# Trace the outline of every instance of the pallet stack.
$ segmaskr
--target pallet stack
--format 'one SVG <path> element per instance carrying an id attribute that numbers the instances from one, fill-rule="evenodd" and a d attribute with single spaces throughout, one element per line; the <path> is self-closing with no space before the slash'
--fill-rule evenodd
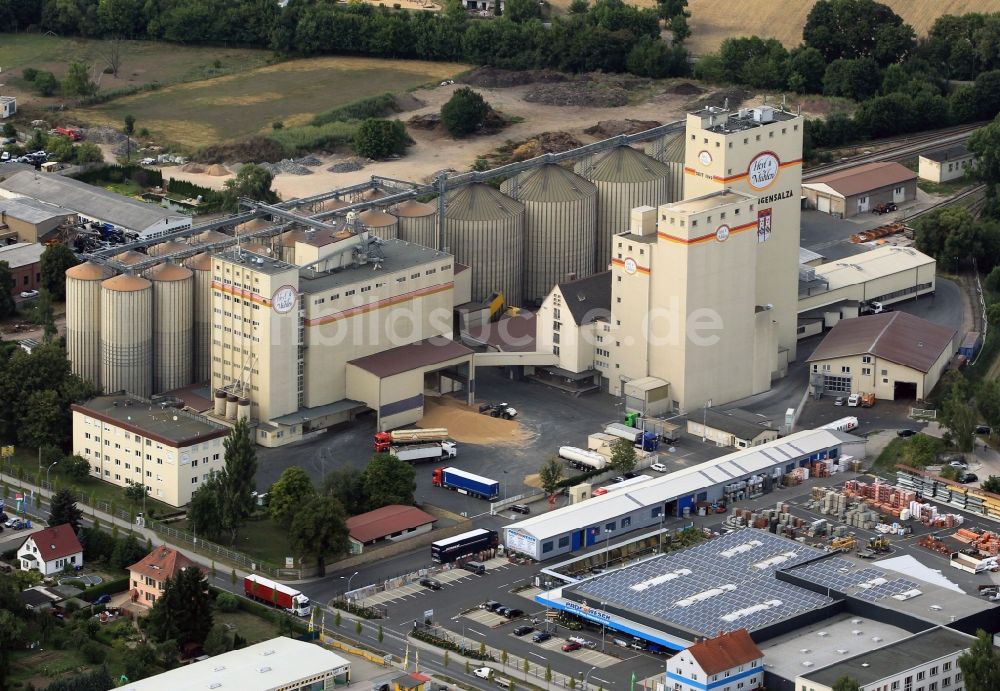
<path id="1" fill-rule="evenodd" d="M 825 490 L 824 494 L 819 500 L 820 504 L 819 509 L 820 513 L 827 515 L 832 515 L 842 519 L 845 515 L 848 509 L 848 497 L 841 493 L 831 490 Z"/>
<path id="2" fill-rule="evenodd" d="M 950 555 L 952 551 L 942 540 L 932 535 L 927 535 L 919 539 L 918 543 L 920 546 L 941 554 Z"/>
<path id="3" fill-rule="evenodd" d="M 867 503 L 862 502 L 853 508 L 847 511 L 844 517 L 844 522 L 851 526 L 867 530 L 873 530 L 879 519 L 878 513 L 870 509 Z"/>
<path id="4" fill-rule="evenodd" d="M 984 556 L 1000 556 L 1000 535 L 990 531 L 981 532 L 961 528 L 953 534 L 953 538 L 968 545 L 976 550 Z"/>
<path id="5" fill-rule="evenodd" d="M 904 512 L 917 497 L 916 492 L 882 483 L 869 484 L 855 480 L 845 482 L 844 493 L 849 497 L 856 497 L 864 500 L 875 509 L 881 513 L 888 514 L 896 518 L 906 518 Z"/>

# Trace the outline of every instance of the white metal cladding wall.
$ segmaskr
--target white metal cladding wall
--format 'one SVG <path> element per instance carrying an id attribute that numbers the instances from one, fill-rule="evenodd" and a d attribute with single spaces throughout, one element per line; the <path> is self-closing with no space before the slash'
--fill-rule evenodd
<path id="1" fill-rule="evenodd" d="M 95 264 L 87 263 L 70 269 L 66 273 L 66 336 L 67 352 L 71 365 L 71 371 L 78 376 L 97 385 L 101 385 L 101 282 L 110 276 L 111 272 Z"/>
<path id="2" fill-rule="evenodd" d="M 152 359 L 152 288 L 150 282 L 140 277 L 119 276 L 103 282 L 101 294 L 101 346 L 102 384 L 106 392 L 125 391 L 140 396 L 148 397 L 151 393 L 153 364 Z"/>
<path id="3" fill-rule="evenodd" d="M 458 263 L 469 266 L 472 273 L 471 301 L 482 301 L 494 291 L 502 290 L 508 304 L 520 305 L 522 297 L 521 286 L 523 274 L 524 224 L 524 210 L 502 218 L 485 221 L 446 219 L 446 237 L 449 251 Z"/>
<path id="4" fill-rule="evenodd" d="M 193 347 L 193 274 L 188 268 L 172 265 L 165 265 L 154 270 L 149 277 L 153 285 L 153 393 L 160 393 L 185 386 L 192 382 Z"/>
<path id="5" fill-rule="evenodd" d="M 193 355 L 192 382 L 209 382 L 211 377 L 211 364 L 212 294 L 211 258 L 207 255 L 198 255 L 190 259 L 186 265 L 193 271 L 193 330 L 192 341 Z"/>
<path id="6" fill-rule="evenodd" d="M 438 230 L 437 215 L 433 210 L 430 214 L 418 216 L 400 216 L 398 237 L 405 241 L 436 249 L 438 244 Z"/>
<path id="7" fill-rule="evenodd" d="M 574 273 L 579 279 L 591 275 L 594 267 L 593 255 L 596 236 L 597 208 L 597 193 L 596 188 L 588 195 L 572 201 L 549 202 L 520 200 L 525 206 L 524 239 L 525 260 L 524 269 L 524 299 L 530 301 L 542 301 L 555 284 L 566 280 L 567 274 Z"/>
<path id="8" fill-rule="evenodd" d="M 607 270 L 612 254 L 612 239 L 614 235 L 628 230 L 631 209 L 640 206 L 650 206 L 655 207 L 670 201 L 670 176 L 660 176 L 651 180 L 642 182 L 606 182 L 598 180 L 591 180 L 598 187 L 597 202 L 596 251 L 595 257 L 594 271 L 599 272 Z"/>

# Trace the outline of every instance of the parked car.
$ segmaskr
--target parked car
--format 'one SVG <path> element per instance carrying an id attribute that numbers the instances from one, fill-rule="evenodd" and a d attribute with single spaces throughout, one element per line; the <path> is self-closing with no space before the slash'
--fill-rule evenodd
<path id="1" fill-rule="evenodd" d="M 961 470 L 965 470 L 969 467 L 966 463 L 958 460 L 950 461 L 948 465 L 954 468 Z"/>
<path id="2" fill-rule="evenodd" d="M 873 207 L 872 212 L 881 215 L 886 213 L 890 213 L 898 210 L 898 205 L 892 202 L 887 202 L 878 204 Z"/>
<path id="3" fill-rule="evenodd" d="M 991 428 L 987 425 L 977 425 L 975 432 L 977 434 L 982 434 L 987 435 L 991 434 Z"/>
<path id="4" fill-rule="evenodd" d="M 442 588 L 442 584 L 438 581 L 432 578 L 428 577 L 424 577 L 419 580 L 420 585 L 433 590 L 439 590 Z"/>
<path id="5" fill-rule="evenodd" d="M 506 617 L 511 608 L 504 606 L 500 606 L 493 611 L 498 615 Z"/>
<path id="6" fill-rule="evenodd" d="M 963 473 L 959 479 L 959 482 L 966 484 L 976 482 L 978 482 L 978 476 L 974 473 Z"/>
<path id="7" fill-rule="evenodd" d="M 496 601 L 489 600 L 480 604 L 480 608 L 489 611 L 495 611 L 496 608 L 502 606 L 500 602 Z"/>
<path id="8" fill-rule="evenodd" d="M 575 641 L 568 641 L 562 645 L 562 651 L 567 652 L 578 650 L 582 648 L 581 644 Z"/>
<path id="9" fill-rule="evenodd" d="M 4 151 L 0 156 L 0 161 L 1 161 L 5 162 L 10 160 L 11 156 L 10 152 L 8 151 Z"/>
<path id="10" fill-rule="evenodd" d="M 517 626 L 513 631 L 514 635 L 519 637 L 524 636 L 534 631 L 534 627 L 527 625 Z"/>
<path id="11" fill-rule="evenodd" d="M 848 397 L 847 404 L 848 407 L 856 407 L 860 406 L 861 398 L 860 394 L 852 394 Z"/>
<path id="12" fill-rule="evenodd" d="M 140 165 L 152 165 L 156 163 L 156 160 L 152 158 L 144 158 L 139 161 Z"/>
<path id="13" fill-rule="evenodd" d="M 660 463 L 653 463 L 650 467 L 650 469 L 659 472 L 663 473 L 667 472 L 667 468 L 664 464 Z"/>
<path id="14" fill-rule="evenodd" d="M 611 482 L 614 483 L 618 483 L 623 482 L 627 479 L 623 476 L 617 476 L 613 478 L 612 478 Z"/>
<path id="15" fill-rule="evenodd" d="M 845 397 L 839 396 L 835 399 L 834 404 L 836 406 L 843 406 L 847 403 Z"/>
<path id="16" fill-rule="evenodd" d="M 536 643 L 544 642 L 552 638 L 552 634 L 545 632 L 538 632 L 532 637 L 532 641 Z"/>
<path id="17" fill-rule="evenodd" d="M 33 298 L 38 296 L 39 291 L 35 290 L 30 290 L 26 291 L 22 291 L 20 294 L 20 298 Z"/>
<path id="18" fill-rule="evenodd" d="M 103 593 L 97 598 L 92 603 L 96 605 L 106 604 L 111 601 L 111 595 L 107 593 Z"/>
<path id="19" fill-rule="evenodd" d="M 522 504 L 515 504 L 510 507 L 510 511 L 522 514 L 530 514 L 530 507 L 526 505 Z"/>
<path id="20" fill-rule="evenodd" d="M 514 619 L 523 616 L 524 614 L 523 610 L 515 608 L 505 608 L 504 616 L 509 619 Z"/>
<path id="21" fill-rule="evenodd" d="M 477 677 L 484 679 L 488 679 L 491 677 L 493 670 L 487 667 L 483 667 L 473 670 L 473 674 Z"/>
<path id="22" fill-rule="evenodd" d="M 13 518 L 8 518 L 4 523 L 4 527 L 10 528 L 13 527 L 14 522 L 20 520 L 16 517 L 11 517 Z"/>
<path id="23" fill-rule="evenodd" d="M 626 479 L 631 479 L 636 478 L 638 474 L 634 472 L 627 472 L 622 476 Z"/>
<path id="24" fill-rule="evenodd" d="M 904 438 L 914 436 L 917 432 L 914 430 L 905 428 L 897 430 L 897 436 Z"/>

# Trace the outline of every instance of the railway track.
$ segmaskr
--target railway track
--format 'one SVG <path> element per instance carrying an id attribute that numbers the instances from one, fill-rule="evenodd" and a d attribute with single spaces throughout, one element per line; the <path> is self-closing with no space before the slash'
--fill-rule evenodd
<path id="1" fill-rule="evenodd" d="M 877 151 L 844 158 L 834 162 L 813 167 L 803 172 L 803 181 L 856 166 L 861 163 L 892 161 L 901 161 L 920 153 L 940 148 L 947 145 L 965 142 L 972 132 L 986 123 L 973 123 L 920 134 L 882 140 L 869 143 L 874 146 L 887 146 Z"/>
<path id="2" fill-rule="evenodd" d="M 977 216 L 982 210 L 986 203 L 986 185 L 982 184 L 970 188 L 956 195 L 914 213 L 901 220 L 908 223 L 927 214 L 942 208 L 955 206 L 968 209 L 973 216 Z"/>

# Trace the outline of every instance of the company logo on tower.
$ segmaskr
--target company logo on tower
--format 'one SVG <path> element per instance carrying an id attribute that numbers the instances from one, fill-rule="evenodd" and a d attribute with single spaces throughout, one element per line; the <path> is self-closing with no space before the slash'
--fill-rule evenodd
<path id="1" fill-rule="evenodd" d="M 776 154 L 772 152 L 762 152 L 755 157 L 750 163 L 748 167 L 748 176 L 749 184 L 754 188 L 759 190 L 764 189 L 771 185 L 777 177 L 780 163 Z"/>
<path id="2" fill-rule="evenodd" d="M 757 239 L 758 243 L 766 242 L 770 236 L 772 228 L 772 208 L 768 208 L 758 211 L 757 228 Z"/>
<path id="3" fill-rule="evenodd" d="M 286 285 L 277 289 L 274 293 L 271 300 L 273 310 L 279 314 L 284 314 L 290 312 L 296 305 L 298 295 L 295 288 L 290 285 Z"/>
<path id="4" fill-rule="evenodd" d="M 723 242 L 727 240 L 730 234 L 730 227 L 727 225 L 722 225 L 717 228 L 715 236 L 718 242 Z"/>
<path id="5" fill-rule="evenodd" d="M 709 151 L 703 150 L 698 153 L 698 158 L 701 164 L 706 166 L 712 163 L 713 159 Z"/>
<path id="6" fill-rule="evenodd" d="M 635 260 L 631 257 L 624 260 L 624 271 L 628 274 L 632 274 L 636 273 L 637 269 L 637 264 Z"/>

